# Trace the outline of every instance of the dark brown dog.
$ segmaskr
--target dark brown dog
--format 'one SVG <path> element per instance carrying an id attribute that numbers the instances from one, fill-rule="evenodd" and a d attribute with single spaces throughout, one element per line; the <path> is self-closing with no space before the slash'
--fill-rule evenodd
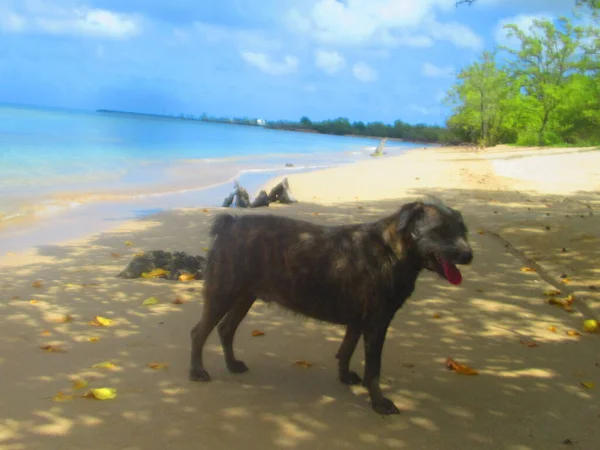
<path id="1" fill-rule="evenodd" d="M 393 402 L 382 395 L 379 383 L 382 349 L 388 327 L 396 312 L 413 292 L 418 275 L 422 269 L 432 270 L 453 284 L 461 283 L 461 273 L 455 264 L 469 264 L 472 260 L 472 250 L 467 241 L 467 229 L 459 212 L 434 201 L 408 203 L 392 215 L 372 223 L 327 227 L 288 218 L 269 215 L 249 215 L 237 217 L 226 214 L 217 216 L 211 231 L 214 241 L 209 253 L 205 277 L 205 300 L 202 318 L 191 332 L 192 344 L 190 380 L 209 381 L 210 377 L 203 365 L 202 352 L 206 339 L 217 324 L 227 366 L 230 372 L 241 373 L 249 370 L 243 362 L 235 358 L 232 344 L 235 331 L 257 298 L 267 302 L 275 302 L 288 309 L 309 317 L 346 326 L 345 336 L 337 354 L 339 361 L 339 379 L 346 384 L 360 384 L 361 378 L 349 369 L 350 359 L 362 334 L 365 345 L 364 386 L 368 388 L 374 410 L 382 414 L 399 413 Z"/>

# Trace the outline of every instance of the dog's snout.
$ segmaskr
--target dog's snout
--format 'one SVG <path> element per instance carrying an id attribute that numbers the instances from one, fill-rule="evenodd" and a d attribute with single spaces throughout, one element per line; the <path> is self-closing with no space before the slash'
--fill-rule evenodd
<path id="1" fill-rule="evenodd" d="M 469 248 L 460 252 L 458 258 L 457 263 L 460 264 L 466 265 L 471 263 L 473 259 L 473 253 L 472 249 Z"/>

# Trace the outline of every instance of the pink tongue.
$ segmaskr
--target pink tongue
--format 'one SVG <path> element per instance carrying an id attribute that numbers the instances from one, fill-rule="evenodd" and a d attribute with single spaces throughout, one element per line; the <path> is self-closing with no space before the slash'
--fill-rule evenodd
<path id="1" fill-rule="evenodd" d="M 455 265 L 443 260 L 441 260 L 445 276 L 451 284 L 455 285 L 459 285 L 462 281 L 462 276 L 460 271 Z"/>

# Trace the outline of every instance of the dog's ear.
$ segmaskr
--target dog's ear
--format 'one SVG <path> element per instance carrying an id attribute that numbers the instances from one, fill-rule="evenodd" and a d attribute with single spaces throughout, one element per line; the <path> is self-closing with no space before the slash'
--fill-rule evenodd
<path id="1" fill-rule="evenodd" d="M 419 202 L 413 202 L 403 205 L 398 214 L 397 225 L 397 232 L 402 235 L 408 232 L 415 220 L 422 216 L 425 210 L 425 206 L 423 202 L 417 201 Z"/>

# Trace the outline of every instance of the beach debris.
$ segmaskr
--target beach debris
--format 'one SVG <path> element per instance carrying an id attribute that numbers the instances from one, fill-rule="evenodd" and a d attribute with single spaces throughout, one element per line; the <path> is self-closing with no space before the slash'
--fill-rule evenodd
<path id="1" fill-rule="evenodd" d="M 166 270 L 161 268 L 157 268 L 157 269 L 152 270 L 149 272 L 145 272 L 141 274 L 142 279 L 143 278 L 165 278 L 169 276 L 170 275 L 169 271 Z"/>
<path id="2" fill-rule="evenodd" d="M 166 252 L 162 250 L 153 250 L 140 255 L 135 256 L 129 263 L 126 268 L 116 276 L 120 278 L 131 279 L 142 277 L 147 278 L 151 274 L 160 274 L 160 277 L 172 280 L 179 280 L 182 275 L 194 275 L 197 280 L 203 279 L 203 274 L 206 267 L 206 259 L 202 256 L 195 256 L 189 255 L 184 252 Z"/>
<path id="3" fill-rule="evenodd" d="M 448 357 L 445 364 L 448 369 L 464 375 L 476 375 L 480 372 L 472 368 L 467 365 L 459 363 L 452 358 Z"/>
<path id="4" fill-rule="evenodd" d="M 156 297 L 150 297 L 146 299 L 142 302 L 143 307 L 144 306 L 151 306 L 156 305 L 160 302 L 159 301 Z"/>
<path id="5" fill-rule="evenodd" d="M 386 153 L 383 150 L 386 144 L 388 138 L 382 138 L 376 149 L 370 156 L 375 156 L 373 157 L 382 156 Z"/>
<path id="6" fill-rule="evenodd" d="M 179 305 L 183 304 L 184 302 L 185 301 L 180 298 L 177 298 L 172 301 L 172 304 Z"/>
<path id="7" fill-rule="evenodd" d="M 286 162 L 285 167 L 294 167 L 296 166 L 292 163 L 287 163 Z"/>
<path id="8" fill-rule="evenodd" d="M 117 367 L 115 364 L 110 361 L 102 361 L 104 362 L 97 363 L 91 366 L 91 368 L 98 369 L 113 369 Z"/>
<path id="9" fill-rule="evenodd" d="M 89 322 L 90 325 L 97 326 L 110 326 L 113 322 L 113 320 L 111 319 L 100 316 L 95 316 L 93 320 Z"/>
<path id="10" fill-rule="evenodd" d="M 575 299 L 576 298 L 572 295 L 568 295 L 567 297 L 563 298 L 556 297 L 552 296 L 549 297 L 547 301 L 549 304 L 561 307 L 566 310 L 570 310 L 571 306 Z"/>
<path id="11" fill-rule="evenodd" d="M 262 189 L 252 203 L 247 190 L 240 185 L 236 180 L 234 183 L 234 189 L 232 193 L 224 199 L 222 206 L 226 208 L 232 206 L 235 202 L 235 206 L 239 208 L 251 208 L 266 207 L 273 203 L 278 202 L 284 204 L 290 204 L 298 201 L 293 196 L 289 187 L 289 183 L 287 178 L 285 178 L 271 190 L 269 194 Z"/>
<path id="12" fill-rule="evenodd" d="M 39 280 L 37 280 L 32 283 L 32 287 L 37 288 L 42 288 L 43 286 L 43 282 Z"/>
<path id="13" fill-rule="evenodd" d="M 166 369 L 168 366 L 168 364 L 164 363 L 157 362 L 153 362 L 148 364 L 148 367 L 154 370 L 159 370 Z"/>
<path id="14" fill-rule="evenodd" d="M 60 347 L 56 345 L 43 345 L 45 346 L 40 346 L 40 349 L 45 351 L 49 353 L 66 353 L 66 350 L 65 350 Z"/>
<path id="15" fill-rule="evenodd" d="M 298 360 L 294 362 L 291 365 L 295 367 L 308 368 L 312 367 L 314 364 L 309 362 L 305 360 Z"/>
<path id="16" fill-rule="evenodd" d="M 585 382 L 581 382 L 581 385 L 587 389 L 594 389 L 595 387 L 595 383 L 591 381 L 583 381 Z"/>
<path id="17" fill-rule="evenodd" d="M 104 400 L 113 399 L 116 397 L 116 388 L 96 388 L 91 390 L 82 397 L 87 398 L 92 398 L 100 400 Z"/>
<path id="18" fill-rule="evenodd" d="M 583 323 L 583 327 L 585 331 L 590 332 L 597 332 L 599 329 L 599 324 L 597 320 L 593 319 L 588 319 L 590 320 L 585 320 Z"/>
<path id="19" fill-rule="evenodd" d="M 253 330 L 251 334 L 254 337 L 258 337 L 263 336 L 266 334 L 262 331 L 258 330 Z"/>

